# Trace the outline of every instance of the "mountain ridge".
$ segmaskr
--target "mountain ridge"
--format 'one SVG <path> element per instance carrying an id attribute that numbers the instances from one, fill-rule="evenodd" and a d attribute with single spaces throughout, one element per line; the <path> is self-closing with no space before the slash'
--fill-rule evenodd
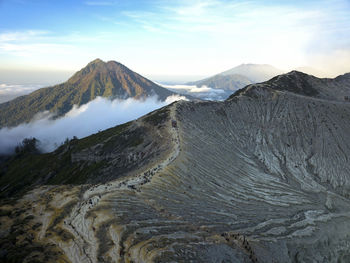
<path id="1" fill-rule="evenodd" d="M 254 262 L 347 262 L 350 257 L 350 193 L 350 164 L 347 159 L 350 154 L 350 103 L 342 97 L 350 91 L 350 73 L 331 79 L 320 79 L 295 71 L 274 78 L 266 82 L 247 86 L 226 101 L 179 101 L 148 114 L 134 121 L 79 140 L 71 140 L 51 154 L 41 155 L 23 153 L 0 166 L 0 188 L 5 197 L 11 197 L 11 193 L 20 193 L 15 200 L 2 198 L 0 205 L 0 244 L 7 250 L 0 257 L 4 262 L 9 259 L 45 261 L 98 262 Z"/>
<path id="2" fill-rule="evenodd" d="M 237 91 L 228 98 L 228 100 L 241 95 L 252 96 L 257 96 L 261 90 L 284 91 L 306 96 L 309 96 L 322 99 L 342 101 L 348 101 L 347 97 L 349 97 L 350 93 L 348 88 L 350 85 L 350 73 L 343 74 L 335 78 L 320 78 L 294 70 L 291 72 L 277 76 L 263 83 L 253 84 L 247 86 Z"/>
<path id="3" fill-rule="evenodd" d="M 0 127 L 10 126 L 15 126 L 21 123 L 28 122 L 39 112 L 48 111 L 59 117 L 63 115 L 72 109 L 73 105 L 83 105 L 99 96 L 106 97 L 113 99 L 117 98 L 122 99 L 130 98 L 141 99 L 151 96 L 158 96 L 159 100 L 164 100 L 169 96 L 176 94 L 154 83 L 129 69 L 120 63 L 114 61 L 104 62 L 99 59 L 95 59 L 75 74 L 65 82 L 54 86 L 39 89 L 27 95 L 19 97 L 11 101 L 0 104 Z"/>

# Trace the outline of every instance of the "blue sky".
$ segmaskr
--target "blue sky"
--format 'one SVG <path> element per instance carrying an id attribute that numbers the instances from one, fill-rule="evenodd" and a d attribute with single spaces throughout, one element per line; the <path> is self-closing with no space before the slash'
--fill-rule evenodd
<path id="1" fill-rule="evenodd" d="M 211 75 L 243 63 L 266 63 L 287 70 L 302 66 L 312 66 L 328 73 L 336 74 L 350 71 L 350 0 L 286 1 L 277 1 L 179 0 L 170 1 L 160 0 L 131 1 L 113 0 L 98 1 L 0 0 L 0 70 L 44 70 L 78 70 L 90 61 L 98 57 L 104 60 L 116 60 L 142 74 L 158 76 L 163 75 Z"/>

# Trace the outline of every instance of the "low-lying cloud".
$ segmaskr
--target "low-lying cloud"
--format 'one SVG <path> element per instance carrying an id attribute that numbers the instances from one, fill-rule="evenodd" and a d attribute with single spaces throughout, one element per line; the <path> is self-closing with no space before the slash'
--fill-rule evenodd
<path id="1" fill-rule="evenodd" d="M 154 110 L 181 99 L 185 99 L 185 97 L 176 95 L 172 95 L 163 102 L 161 102 L 155 97 L 151 97 L 144 100 L 137 100 L 130 98 L 126 100 L 110 100 L 100 97 L 86 104 L 79 107 L 76 106 L 63 117 L 52 121 L 52 114 L 45 112 L 36 115 L 33 121 L 27 124 L 23 124 L 13 128 L 4 128 L 0 130 L 0 154 L 8 154 L 13 153 L 16 146 L 25 138 L 29 138 L 34 137 L 40 141 L 39 147 L 42 152 L 49 152 L 54 150 L 63 143 L 66 138 L 70 139 L 74 136 L 81 138 L 117 125 L 133 120 L 146 114 Z"/>
<path id="2" fill-rule="evenodd" d="M 4 84 L 0 84 L 0 103 L 2 103 L 13 99 L 19 96 L 28 94 L 35 90 L 40 88 L 41 87 L 43 86 L 39 85 L 16 85 Z"/>
<path id="3" fill-rule="evenodd" d="M 188 95 L 201 99 L 206 100 L 222 100 L 226 99 L 229 95 L 231 95 L 232 91 L 227 92 L 227 91 L 220 89 L 212 88 L 204 85 L 200 87 L 198 87 L 194 85 L 172 85 L 158 84 L 170 90 L 181 94 Z"/>

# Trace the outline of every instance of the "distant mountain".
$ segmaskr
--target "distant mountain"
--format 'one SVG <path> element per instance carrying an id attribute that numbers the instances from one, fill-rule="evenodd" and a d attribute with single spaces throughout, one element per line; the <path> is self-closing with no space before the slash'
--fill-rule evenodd
<path id="1" fill-rule="evenodd" d="M 256 83 L 266 81 L 276 76 L 284 73 L 283 71 L 276 68 L 270 65 L 266 64 L 242 64 L 238 66 L 226 71 L 222 72 L 221 75 L 230 75 L 237 74 L 242 75 L 248 78 L 251 82 Z"/>
<path id="2" fill-rule="evenodd" d="M 234 91 L 242 88 L 250 84 L 266 81 L 284 72 L 270 65 L 264 64 L 243 64 L 223 72 L 202 80 L 186 83 L 189 85 L 195 85 L 199 87 L 203 86 L 207 86 L 213 88 L 220 89 L 228 91 Z"/>
<path id="3" fill-rule="evenodd" d="M 122 99 L 131 98 L 140 99 L 155 95 L 161 100 L 165 100 L 169 96 L 175 94 L 132 71 L 125 66 L 115 61 L 104 62 L 100 59 L 96 59 L 88 64 L 88 65 L 73 75 L 69 80 L 64 83 L 50 87 L 37 90 L 28 95 L 19 97 L 11 101 L 0 104 L 0 128 L 6 126 L 15 126 L 21 123 L 30 121 L 38 112 L 49 111 L 60 117 L 72 109 L 73 105 L 80 105 L 85 104 L 99 96 L 105 97 Z"/>
<path id="4" fill-rule="evenodd" d="M 221 73 L 211 77 L 202 80 L 186 83 L 189 85 L 194 85 L 200 87 L 205 86 L 217 89 L 220 89 L 230 91 L 234 91 L 241 88 L 253 83 L 251 80 L 246 77 L 242 75 L 237 74 L 227 75 L 222 75 L 222 73 Z"/>

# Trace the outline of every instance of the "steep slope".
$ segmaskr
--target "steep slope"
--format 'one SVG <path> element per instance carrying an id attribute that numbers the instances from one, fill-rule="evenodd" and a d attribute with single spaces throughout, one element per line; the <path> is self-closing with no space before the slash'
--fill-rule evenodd
<path id="1" fill-rule="evenodd" d="M 133 127 L 148 128 L 147 134 L 157 134 L 149 140 L 165 149 L 150 156 L 146 165 L 139 158 L 137 169 L 131 168 L 128 172 L 110 171 L 113 181 L 79 185 L 44 186 L 35 188 L 16 202 L 4 203 L 1 208 L 1 248 L 7 252 L 0 255 L 6 259 L 20 251 L 26 260 L 34 259 L 43 261 L 56 260 L 71 262 L 348 262 L 350 258 L 350 194 L 350 140 L 348 133 L 350 126 L 350 104 L 343 96 L 350 93 L 349 74 L 333 79 L 319 79 L 297 72 L 292 72 L 261 84 L 250 85 L 224 102 L 178 102 L 148 115 L 128 125 L 118 136 L 129 134 Z M 110 159 L 117 165 L 119 160 L 107 151 L 92 151 L 100 145 L 96 140 L 78 155 L 94 164 L 97 159 Z M 137 152 L 145 149 L 149 142 L 139 144 Z M 120 150 L 119 154 L 130 152 L 131 142 L 128 147 Z M 30 172 L 22 169 L 23 177 Z M 108 140 L 103 140 L 103 145 L 108 146 Z M 5 169 L 12 169 L 10 163 Z"/>
<path id="2" fill-rule="evenodd" d="M 49 111 L 60 117 L 72 109 L 73 105 L 81 105 L 87 103 L 99 96 L 124 99 L 129 98 L 141 99 L 150 96 L 157 95 L 160 100 L 164 100 L 169 96 L 175 93 L 161 87 L 129 69 L 123 65 L 114 61 L 110 61 L 106 63 L 97 58 L 71 77 L 67 82 L 52 87 L 44 88 L 35 91 L 28 95 L 19 97 L 13 100 L 0 105 L 0 128 L 6 126 L 14 126 L 24 122 L 29 122 L 38 112 Z"/>

